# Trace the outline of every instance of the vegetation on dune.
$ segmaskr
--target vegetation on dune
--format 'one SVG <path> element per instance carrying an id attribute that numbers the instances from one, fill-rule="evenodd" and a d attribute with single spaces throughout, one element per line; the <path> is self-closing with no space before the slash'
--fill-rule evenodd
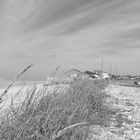
<path id="1" fill-rule="evenodd" d="M 34 94 L 36 90 L 36 86 L 31 92 L 27 94 L 31 95 L 22 103 L 22 105 L 17 107 L 11 106 L 7 113 L 1 121 L 0 128 L 0 139 L 3 140 L 87 140 L 89 130 L 89 126 L 94 125 L 99 125 L 105 127 L 110 125 L 110 121 L 114 112 L 110 107 L 105 104 L 107 95 L 103 90 L 107 85 L 105 81 L 99 80 L 92 81 L 90 80 L 78 80 L 72 83 L 68 89 L 64 94 L 63 92 L 57 93 L 49 93 L 45 94 L 47 92 L 45 86 L 43 90 L 39 91 L 44 93 L 44 95 L 39 101 L 40 102 L 35 102 L 35 98 L 33 98 Z"/>

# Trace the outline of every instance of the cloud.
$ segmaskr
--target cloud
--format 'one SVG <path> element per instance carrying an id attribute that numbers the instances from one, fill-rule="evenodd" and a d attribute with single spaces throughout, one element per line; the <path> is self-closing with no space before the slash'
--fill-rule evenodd
<path id="1" fill-rule="evenodd" d="M 85 0 L 58 0 L 48 0 L 49 1 L 43 0 L 14 0 L 8 1 L 1 0 L 0 5 L 0 27 L 1 31 L 0 36 L 0 60 L 2 68 L 5 64 L 7 67 L 13 65 L 12 72 L 18 67 L 35 61 L 39 67 L 34 72 L 38 71 L 40 73 L 46 72 L 44 75 L 54 68 L 58 65 L 73 66 L 79 66 L 79 68 L 91 68 L 93 64 L 98 67 L 97 63 L 102 55 L 103 55 L 108 63 L 117 63 L 123 72 L 134 72 L 133 68 L 128 70 L 130 63 L 134 66 L 138 59 L 130 58 L 132 52 L 138 58 L 139 45 L 140 29 L 140 19 L 139 15 L 140 9 L 140 0 L 131 1 L 133 0 Z M 37 74 L 37 78 L 43 77 L 38 75 Z M 122 64 L 123 60 L 126 65 Z M 10 71 L 9 76 L 10 78 Z"/>

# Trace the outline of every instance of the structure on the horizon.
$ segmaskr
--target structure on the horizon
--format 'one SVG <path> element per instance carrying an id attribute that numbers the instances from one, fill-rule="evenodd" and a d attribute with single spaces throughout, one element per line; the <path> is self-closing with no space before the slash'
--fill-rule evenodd
<path id="1" fill-rule="evenodd" d="M 102 70 L 95 70 L 92 72 L 99 76 L 99 78 L 104 79 L 109 79 L 110 77 L 108 73 Z"/>
<path id="2" fill-rule="evenodd" d="M 83 72 L 79 70 L 75 69 L 72 69 L 70 70 L 66 72 L 65 71 L 65 76 L 75 79 L 84 79 L 88 77 L 87 74 L 86 74 Z"/>
<path id="3" fill-rule="evenodd" d="M 85 71 L 85 73 L 90 77 L 88 78 L 96 79 L 94 78 L 99 78 L 99 77 L 96 73 L 89 71 Z"/>
<path id="4" fill-rule="evenodd" d="M 82 71 L 76 69 L 72 69 L 70 70 L 66 72 L 65 71 L 65 76 L 73 79 L 84 79 L 88 78 L 93 79 L 109 79 L 110 77 L 108 73 L 101 70 L 94 70 L 93 72 L 89 71 L 82 72 Z"/>

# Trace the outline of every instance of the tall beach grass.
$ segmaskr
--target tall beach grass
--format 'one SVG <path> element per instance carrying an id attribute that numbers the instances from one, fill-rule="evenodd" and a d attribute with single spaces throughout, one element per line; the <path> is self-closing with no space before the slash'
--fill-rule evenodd
<path id="1" fill-rule="evenodd" d="M 111 120 L 114 110 L 109 107 L 106 103 L 106 98 L 107 96 L 103 89 L 108 85 L 104 80 L 97 80 L 91 81 L 93 80 L 84 79 L 86 80 L 77 80 L 69 84 L 69 88 L 65 90 L 58 92 L 54 90 L 54 92 L 47 92 L 47 89 L 45 85 L 40 91 L 38 91 L 37 97 L 34 97 L 37 89 L 35 85 L 32 90 L 25 92 L 28 96 L 20 106 L 16 106 L 11 105 L 3 117 L 0 118 L 0 140 L 85 140 L 88 138 L 89 130 L 89 126 L 95 125 L 99 125 L 103 127 L 106 127 L 110 125 Z M 42 95 L 40 99 L 39 95 Z"/>

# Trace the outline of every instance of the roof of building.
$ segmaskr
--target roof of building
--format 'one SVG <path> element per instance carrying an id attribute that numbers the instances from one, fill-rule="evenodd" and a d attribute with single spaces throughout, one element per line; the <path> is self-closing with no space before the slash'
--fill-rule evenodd
<path id="1" fill-rule="evenodd" d="M 75 69 L 71 69 L 65 72 L 65 74 L 66 74 L 70 72 L 74 71 L 78 72 L 82 74 L 86 74 L 85 73 L 79 70 Z"/>
<path id="2" fill-rule="evenodd" d="M 84 72 L 89 75 L 92 75 L 97 74 L 95 72 L 87 71 Z"/>
<path id="3" fill-rule="evenodd" d="M 99 73 L 103 73 L 105 71 L 101 70 L 95 70 L 92 72 Z"/>

